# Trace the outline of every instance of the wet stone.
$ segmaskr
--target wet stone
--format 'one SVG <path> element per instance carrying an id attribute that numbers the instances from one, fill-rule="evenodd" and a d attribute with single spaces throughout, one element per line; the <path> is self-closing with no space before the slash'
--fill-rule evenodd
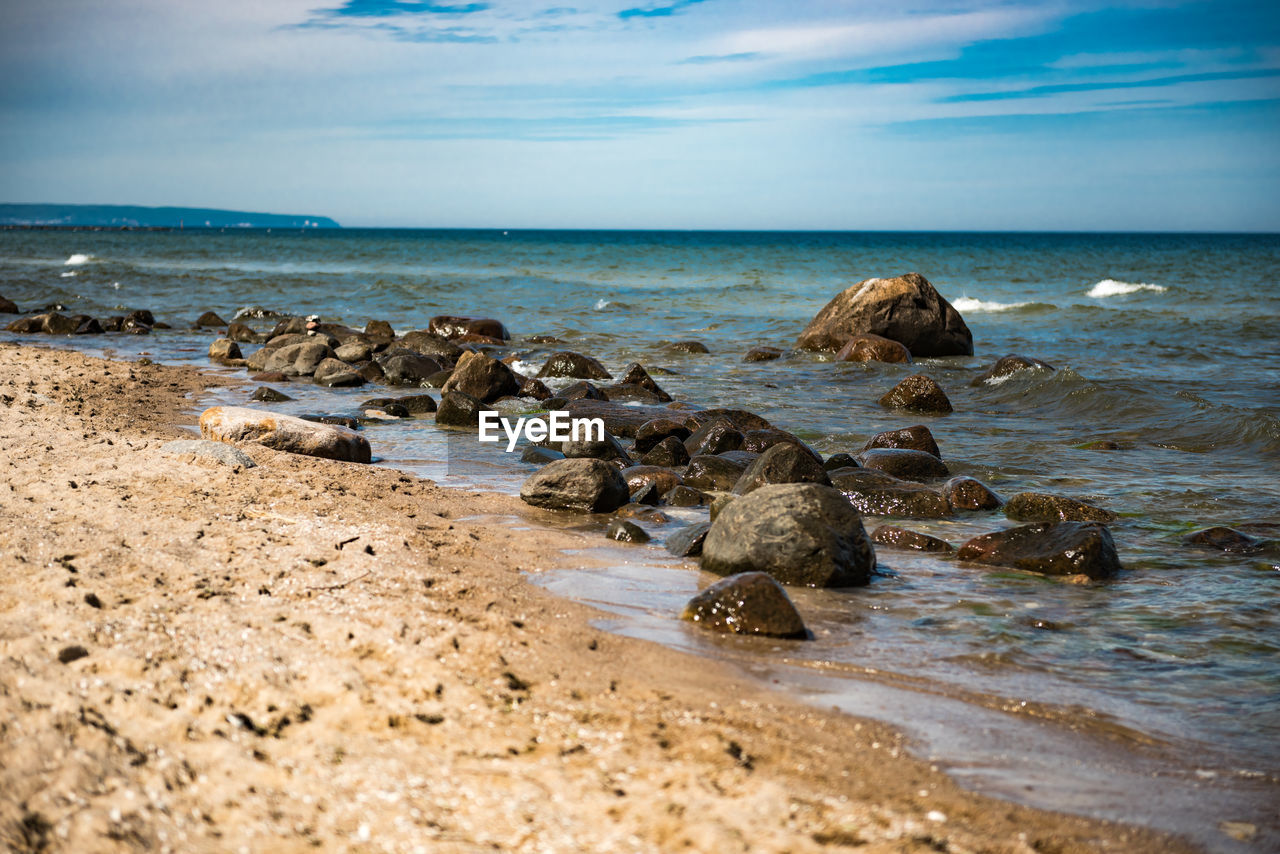
<path id="1" fill-rule="evenodd" d="M 537 374 L 537 378 L 554 377 L 568 377 L 584 379 L 612 379 L 612 376 L 599 361 L 583 354 L 571 351 L 561 351 L 550 356 Z"/>
<path id="2" fill-rule="evenodd" d="M 210 311 L 206 311 L 200 315 L 195 324 L 198 327 L 228 327 L 227 322 L 220 317 L 216 312 Z"/>
<path id="3" fill-rule="evenodd" d="M 689 463 L 690 457 L 682 441 L 676 436 L 672 435 L 665 438 L 644 454 L 641 460 L 642 465 L 672 467 L 681 466 Z"/>
<path id="4" fill-rule="evenodd" d="M 989 565 L 1004 566 L 1046 575 L 1065 576 L 1084 575 L 1094 580 L 1112 577 L 1120 571 L 1121 567 L 1108 527 L 1099 523 L 1067 521 L 1025 525 L 975 537 L 964 544 L 957 555 L 960 559 Z"/>
<path id="5" fill-rule="evenodd" d="M 757 362 L 777 360 L 783 356 L 783 351 L 777 348 L 766 346 L 758 346 L 747 351 L 743 358 L 743 362 Z"/>
<path id="6" fill-rule="evenodd" d="M 255 401 L 266 402 L 280 402 L 293 400 L 293 398 L 285 394 L 267 386 L 262 386 L 255 390 L 250 399 Z"/>
<path id="7" fill-rule="evenodd" d="M 865 451 L 858 458 L 862 467 L 868 469 L 882 471 L 904 480 L 923 481 L 948 477 L 950 472 L 946 465 L 937 457 L 923 451 L 893 448 L 877 448 Z"/>
<path id="8" fill-rule="evenodd" d="M 850 454 L 841 452 L 834 454 L 823 462 L 823 469 L 830 472 L 845 468 L 858 468 L 860 466 L 856 458 Z"/>
<path id="9" fill-rule="evenodd" d="M 657 418 L 642 424 L 635 433 L 635 449 L 637 453 L 644 454 L 668 437 L 674 436 L 682 442 L 690 436 L 690 431 L 682 422 L 672 418 Z"/>
<path id="10" fill-rule="evenodd" d="M 956 548 L 941 539 L 929 535 L 895 526 L 886 526 L 877 527 L 871 535 L 871 539 L 876 543 L 896 548 L 915 550 L 933 553 L 948 554 L 955 552 Z"/>
<path id="11" fill-rule="evenodd" d="M 709 630 L 718 632 L 771 637 L 800 639 L 808 636 L 804 623 L 784 589 L 768 573 L 750 572 L 736 575 L 718 581 L 689 600 L 682 612 L 681 619 L 696 623 Z"/>
<path id="12" fill-rule="evenodd" d="M 1116 513 L 1084 502 L 1062 496 L 1030 492 L 1023 492 L 1012 496 L 1004 506 L 1005 515 L 1012 520 L 1028 522 L 1046 521 L 1068 521 L 1110 523 L 1115 521 L 1119 518 Z"/>
<path id="13" fill-rule="evenodd" d="M 928 414 L 945 414 L 953 411 L 952 404 L 943 390 L 934 380 L 922 374 L 916 374 L 906 378 L 878 400 L 880 404 L 888 408 L 900 409 Z"/>
<path id="14" fill-rule="evenodd" d="M 684 484 L 701 490 L 712 490 L 727 491 L 732 489 L 747 467 L 747 463 L 742 463 L 716 455 L 699 455 L 691 458 L 683 478 Z"/>
<path id="15" fill-rule="evenodd" d="M 589 458 L 559 460 L 549 463 L 525 480 L 519 495 L 526 503 L 543 508 L 572 510 L 582 512 L 610 512 L 628 503 L 630 498 L 626 483 L 617 468 L 602 460 Z"/>
<path id="16" fill-rule="evenodd" d="M 699 490 L 681 484 L 671 489 L 662 496 L 662 503 L 669 506 L 688 507 L 709 505 L 712 499 L 709 495 Z"/>
<path id="17" fill-rule="evenodd" d="M 704 343 L 696 341 L 681 341 L 671 343 L 667 345 L 666 349 L 670 351 L 691 354 L 707 354 L 710 352 Z"/>
<path id="18" fill-rule="evenodd" d="M 565 458 L 562 452 L 551 448 L 531 445 L 526 447 L 523 451 L 521 457 L 521 461 L 538 465 L 544 465 L 556 460 Z"/>
<path id="19" fill-rule="evenodd" d="M 1003 504 L 1003 500 L 987 486 L 976 479 L 962 476 L 950 479 L 943 487 L 942 492 L 953 507 L 958 510 L 980 511 L 997 509 Z"/>
<path id="20" fill-rule="evenodd" d="M 1025 371 L 1035 371 L 1052 372 L 1056 369 L 1047 362 L 1037 359 L 1014 354 L 1003 356 L 971 382 L 971 386 L 977 386 L 1000 383 L 1017 373 Z"/>
<path id="21" fill-rule="evenodd" d="M 701 555 L 711 523 L 707 522 L 688 525 L 676 531 L 669 536 L 665 544 L 667 551 L 672 554 L 681 557 L 695 557 Z"/>
<path id="22" fill-rule="evenodd" d="M 744 495 L 769 484 L 796 483 L 814 483 L 830 486 L 831 482 L 821 464 L 807 448 L 788 443 L 772 445 L 746 468 L 731 490 L 736 494 Z"/>
<path id="23" fill-rule="evenodd" d="M 1222 526 L 1216 526 L 1196 531 L 1184 537 L 1182 542 L 1186 545 L 1234 553 L 1250 554 L 1266 550 L 1269 545 L 1268 541 L 1257 538 L 1233 528 Z"/>
<path id="24" fill-rule="evenodd" d="M 701 454 L 717 454 L 738 449 L 742 446 L 743 436 L 728 420 L 718 419 L 702 425 L 683 442 L 691 457 Z"/>
<path id="25" fill-rule="evenodd" d="M 436 423 L 441 426 L 464 427 L 470 427 L 479 425 L 479 412 L 486 407 L 480 401 L 460 391 L 451 391 L 443 394 L 436 414 Z"/>
<path id="26" fill-rule="evenodd" d="M 877 335 L 868 333 L 854 336 L 836 354 L 835 361 L 861 362 L 875 361 L 885 363 L 908 363 L 912 361 L 910 351 L 902 343 Z"/>
<path id="27" fill-rule="evenodd" d="M 615 518 L 608 524 L 605 534 L 607 538 L 621 542 L 636 543 L 644 543 L 650 541 L 650 536 L 638 525 L 628 520 Z"/>
<path id="28" fill-rule="evenodd" d="M 881 432 L 872 437 L 863 447 L 863 451 L 879 448 L 890 448 L 916 450 L 931 454 L 936 457 L 941 458 L 940 450 L 929 428 L 923 425 L 915 425 L 910 427 Z"/>

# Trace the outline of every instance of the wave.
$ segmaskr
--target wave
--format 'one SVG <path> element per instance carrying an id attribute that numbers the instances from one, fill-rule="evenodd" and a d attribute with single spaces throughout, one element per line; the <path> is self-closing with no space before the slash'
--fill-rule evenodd
<path id="1" fill-rule="evenodd" d="M 1104 279 L 1095 284 L 1086 295 L 1093 298 L 1103 298 L 1134 293 L 1142 291 L 1163 292 L 1168 289 L 1164 286 L 1147 283 L 1132 283 L 1109 279 Z"/>
<path id="2" fill-rule="evenodd" d="M 609 306 L 611 303 L 609 300 L 601 298 L 594 304 L 594 309 L 598 311 L 602 310 Z"/>
<path id="3" fill-rule="evenodd" d="M 71 255 L 64 263 L 65 266 L 77 266 L 86 264 L 91 260 L 91 256 L 84 254 L 77 253 Z"/>
<path id="4" fill-rule="evenodd" d="M 953 306 L 959 312 L 996 312 L 1021 309 L 1031 307 L 1043 306 L 1046 304 L 1030 302 L 1003 303 L 995 301 L 989 301 L 963 296 L 951 302 Z"/>

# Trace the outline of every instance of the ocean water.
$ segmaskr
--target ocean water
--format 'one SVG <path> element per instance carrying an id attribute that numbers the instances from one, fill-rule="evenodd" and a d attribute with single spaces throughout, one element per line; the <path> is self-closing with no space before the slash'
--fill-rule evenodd
<path id="1" fill-rule="evenodd" d="M 603 550 L 590 571 L 550 574 L 539 582 L 613 611 L 618 630 L 744 660 L 787 683 L 786 671 L 878 679 L 978 706 L 1056 720 L 1068 729 L 1092 729 L 1171 757 L 1190 779 L 1280 780 L 1280 557 L 1232 555 L 1186 548 L 1181 537 L 1206 525 L 1229 525 L 1263 537 L 1280 537 L 1280 237 L 1272 235 L 566 232 L 315 230 L 303 232 L 0 232 L 0 293 L 29 310 L 60 302 L 69 312 L 103 316 L 146 307 L 176 328 L 149 336 L 21 337 L 96 352 L 204 365 L 210 333 L 184 330 L 199 313 L 257 306 L 360 326 L 384 318 L 400 331 L 423 327 L 436 313 L 482 314 L 504 320 L 522 365 L 537 366 L 555 348 L 594 354 L 612 371 L 639 360 L 679 401 L 751 409 L 827 453 L 857 452 L 873 433 L 920 422 L 930 426 L 953 473 L 975 476 L 1004 496 L 1028 489 L 1069 495 L 1118 511 L 1113 533 L 1125 571 L 1111 582 L 1080 586 L 885 549 L 878 552 L 884 574 L 863 590 L 795 592 L 815 639 L 783 645 L 708 639 L 674 618 L 686 598 L 709 579 L 652 547 Z M 961 311 L 974 335 L 975 355 L 897 365 L 834 363 L 821 355 L 792 353 L 775 362 L 743 363 L 742 354 L 760 344 L 788 349 L 806 322 L 837 292 L 863 278 L 920 271 Z M 514 492 L 531 468 L 492 448 L 447 442 L 429 421 L 369 426 L 366 433 L 383 462 L 442 480 Z M 875 401 L 904 376 L 926 372 L 945 388 L 957 411 L 943 417 L 911 416 L 881 408 Z M 869 517 L 867 526 L 898 522 L 955 543 L 1011 524 L 997 511 L 928 522 Z M 333 391 L 291 383 L 283 410 L 347 414 L 378 389 Z M 1058 369 L 978 387 L 969 383 L 984 367 L 1008 352 L 1044 359 Z M 666 343 L 703 341 L 710 355 L 675 354 Z M 532 335 L 555 335 L 564 345 L 529 345 Z M 1121 451 L 1085 450 L 1095 440 L 1114 440 Z"/>

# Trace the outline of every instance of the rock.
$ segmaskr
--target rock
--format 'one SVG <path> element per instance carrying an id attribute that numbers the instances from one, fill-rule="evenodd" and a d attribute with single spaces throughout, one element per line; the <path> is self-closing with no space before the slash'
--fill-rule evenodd
<path id="1" fill-rule="evenodd" d="M 390 323 L 384 320 L 368 320 L 363 334 L 371 338 L 384 339 L 394 339 L 395 335 L 394 331 Z"/>
<path id="2" fill-rule="evenodd" d="M 538 465 L 542 465 L 556 460 L 565 458 L 563 453 L 554 449 L 535 445 L 525 446 L 521 456 L 521 461 Z"/>
<path id="3" fill-rule="evenodd" d="M 903 480 L 922 481 L 947 477 L 951 474 L 949 469 L 938 457 L 923 451 L 907 449 L 876 448 L 862 452 L 858 459 L 863 468 L 881 471 Z"/>
<path id="4" fill-rule="evenodd" d="M 246 318 L 265 319 L 283 317 L 283 315 L 279 312 L 259 306 L 245 306 L 238 310 L 234 316 L 235 319 Z"/>
<path id="5" fill-rule="evenodd" d="M 1214 549 L 1226 552 L 1247 554 L 1259 552 L 1267 549 L 1269 543 L 1232 528 L 1223 526 L 1216 526 L 1196 531 L 1183 538 L 1183 545 Z"/>
<path id="6" fill-rule="evenodd" d="M 708 354 L 709 350 L 705 345 L 697 341 L 682 341 L 671 343 L 667 345 L 666 349 L 674 352 L 681 352 L 689 354 Z"/>
<path id="7" fill-rule="evenodd" d="M 46 334 L 55 335 L 70 335 L 74 334 L 79 323 L 74 319 L 55 312 L 43 315 L 40 331 Z"/>
<path id="8" fill-rule="evenodd" d="M 444 369 L 429 376 L 421 382 L 421 386 L 432 388 L 442 388 L 452 374 L 452 369 Z"/>
<path id="9" fill-rule="evenodd" d="M 811 483 L 767 485 L 734 500 L 716 516 L 704 544 L 701 564 L 703 569 L 724 576 L 753 571 L 765 572 L 783 584 L 822 587 L 841 587 L 867 584 L 876 565 L 875 555 L 859 515 L 840 492 L 830 487 Z"/>
<path id="10" fill-rule="evenodd" d="M 751 349 L 743 356 L 743 362 L 753 362 L 770 361 L 778 359 L 783 355 L 783 351 L 777 348 L 766 346 L 759 346 Z"/>
<path id="11" fill-rule="evenodd" d="M 690 436 L 690 431 L 682 422 L 672 418 L 656 418 L 641 425 L 637 430 L 635 436 L 635 452 L 642 454 L 646 453 L 668 437 L 677 437 L 681 442 Z"/>
<path id="12" fill-rule="evenodd" d="M 143 309 L 141 310 L 134 310 L 125 316 L 125 321 L 126 325 L 131 321 L 136 324 L 143 325 L 150 327 L 155 327 L 157 323 L 156 319 L 151 311 Z"/>
<path id="13" fill-rule="evenodd" d="M 574 418 L 602 418 L 607 431 L 615 436 L 631 438 L 635 437 L 640 426 L 654 418 L 671 416 L 671 410 L 660 407 L 632 406 L 618 403 L 590 400 L 569 400 L 562 407 Z"/>
<path id="14" fill-rule="evenodd" d="M 867 362 L 872 361 L 887 363 L 909 363 L 913 360 L 907 347 L 897 341 L 873 334 L 859 334 L 848 340 L 835 357 L 835 361 Z"/>
<path id="15" fill-rule="evenodd" d="M 949 554 L 956 551 L 953 546 L 941 539 L 895 526 L 880 526 L 871 534 L 871 539 L 876 543 L 898 548 L 945 554 Z"/>
<path id="16" fill-rule="evenodd" d="M 366 381 L 362 375 L 354 370 L 351 366 L 336 358 L 327 358 L 316 367 L 313 377 L 316 383 L 329 387 L 353 387 L 363 385 Z"/>
<path id="17" fill-rule="evenodd" d="M 802 639 L 809 635 L 804 623 L 784 589 L 768 574 L 761 572 L 747 572 L 720 580 L 690 599 L 681 613 L 681 619 L 697 623 L 712 631 L 782 638 Z"/>
<path id="18" fill-rule="evenodd" d="M 638 386 L 652 393 L 659 402 L 668 402 L 672 400 L 671 395 L 664 391 L 641 365 L 633 362 L 627 366 L 620 381 L 621 384 Z"/>
<path id="19" fill-rule="evenodd" d="M 293 400 L 293 398 L 275 389 L 265 386 L 260 386 L 251 396 L 250 400 L 265 402 L 280 402 Z"/>
<path id="20" fill-rule="evenodd" d="M 616 384 L 603 387 L 599 390 L 606 400 L 621 402 L 636 402 L 644 404 L 657 404 L 670 401 L 670 396 L 665 394 L 659 395 L 641 386 L 627 383 L 629 384 Z"/>
<path id="21" fill-rule="evenodd" d="M 385 419 L 393 419 L 410 418 L 410 413 L 406 407 L 389 398 L 383 398 L 364 402 L 360 406 L 366 418 Z"/>
<path id="22" fill-rule="evenodd" d="M 682 481 L 680 476 L 669 469 L 662 467 L 643 465 L 629 467 L 622 470 L 622 474 L 627 483 L 629 491 L 633 493 L 642 487 L 648 485 L 654 486 L 658 495 L 664 494 L 681 485 Z"/>
<path id="23" fill-rule="evenodd" d="M 931 414 L 945 414 L 953 411 L 952 406 L 946 394 L 936 382 L 921 373 L 907 377 L 878 400 L 882 406 Z"/>
<path id="24" fill-rule="evenodd" d="M 385 382 L 389 385 L 406 385 L 420 387 L 426 386 L 428 379 L 442 370 L 443 366 L 437 359 L 415 353 L 401 353 L 379 362 L 383 368 Z"/>
<path id="25" fill-rule="evenodd" d="M 1107 451 L 1122 450 L 1126 449 L 1119 443 L 1112 440 L 1095 440 L 1076 446 L 1078 449 L 1087 450 L 1103 450 Z"/>
<path id="26" fill-rule="evenodd" d="M 99 321 L 90 317 L 79 324 L 75 331 L 75 335 L 92 334 L 102 334 L 104 330 Z"/>
<path id="27" fill-rule="evenodd" d="M 34 334 L 42 331 L 44 316 L 38 315 L 36 316 L 19 318 L 12 321 L 5 327 L 7 331 L 19 334 Z"/>
<path id="28" fill-rule="evenodd" d="M 771 429 L 773 425 L 763 418 L 753 413 L 744 410 L 725 408 L 713 408 L 713 409 L 690 412 L 685 418 L 684 424 L 692 430 L 696 430 L 703 425 L 718 420 L 726 420 L 737 430 L 744 433 L 750 431 Z"/>
<path id="29" fill-rule="evenodd" d="M 838 351 L 855 335 L 873 334 L 901 343 L 915 357 L 973 355 L 972 334 L 957 310 L 919 273 L 909 273 L 901 277 L 865 280 L 846 289 L 831 300 L 803 330 L 797 342 L 797 348 L 809 350 Z"/>
<path id="30" fill-rule="evenodd" d="M 630 495 L 625 481 L 617 468 L 604 461 L 590 458 L 556 460 L 549 463 L 525 480 L 520 492 L 521 499 L 534 506 L 555 509 L 565 509 L 586 512 L 610 512 L 629 502 Z"/>
<path id="31" fill-rule="evenodd" d="M 717 492 L 712 495 L 712 501 L 709 507 L 709 519 L 713 522 L 721 512 L 731 503 L 739 497 L 735 494 L 726 492 Z"/>
<path id="32" fill-rule="evenodd" d="M 980 386 L 986 384 L 998 384 L 1018 372 L 1027 370 L 1052 372 L 1056 369 L 1048 363 L 1037 359 L 1011 354 L 1000 358 L 985 371 L 971 382 L 971 386 Z"/>
<path id="33" fill-rule="evenodd" d="M 207 356 L 214 362 L 225 363 L 229 361 L 244 359 L 237 343 L 229 338 L 219 338 L 211 343 Z"/>
<path id="34" fill-rule="evenodd" d="M 522 380 L 518 391 L 517 396 L 524 398 L 530 398 L 536 401 L 543 401 L 552 397 L 552 393 L 548 387 L 541 381 L 536 378 L 527 377 Z"/>
<path id="35" fill-rule="evenodd" d="M 104 331 L 109 332 L 116 332 L 121 331 L 124 321 L 123 316 L 111 316 L 101 321 Z"/>
<path id="36" fill-rule="evenodd" d="M 731 490 L 736 494 L 744 495 L 770 484 L 799 483 L 814 483 L 830 486 L 831 482 L 820 462 L 806 449 L 791 443 L 781 443 L 770 447 L 748 466 Z"/>
<path id="37" fill-rule="evenodd" d="M 888 516 L 898 516 L 910 518 L 945 518 L 953 515 L 952 508 L 942 494 L 923 485 L 896 480 L 883 473 L 860 469 L 830 474 L 833 485 L 842 492 L 850 503 L 865 515 Z"/>
<path id="38" fill-rule="evenodd" d="M 479 425 L 479 412 L 485 408 L 482 402 L 462 392 L 452 391 L 442 395 L 436 415 L 436 424 L 442 426 L 465 427 L 473 427 Z"/>
<path id="39" fill-rule="evenodd" d="M 255 467 L 256 463 L 242 450 L 222 442 L 206 440 L 174 440 L 159 447 L 159 453 L 177 455 L 193 455 L 198 458 L 207 459 L 225 465 L 247 469 Z"/>
<path id="40" fill-rule="evenodd" d="M 504 341 L 510 337 L 504 325 L 496 319 L 464 316 L 437 316 L 430 319 L 426 332 L 448 339 L 458 338 L 467 335 L 479 335 Z"/>
<path id="41" fill-rule="evenodd" d="M 434 398 L 428 394 L 404 395 L 395 399 L 395 402 L 403 406 L 413 415 L 419 415 L 435 413 L 438 407 Z"/>
<path id="42" fill-rule="evenodd" d="M 631 457 L 616 438 L 606 431 L 603 439 L 583 439 L 565 441 L 561 448 L 567 458 L 591 458 L 605 460 L 617 460 L 628 466 L 633 464 Z"/>
<path id="43" fill-rule="evenodd" d="M 644 465 L 649 466 L 675 467 L 685 465 L 689 462 L 690 457 L 681 440 L 675 434 L 665 438 L 643 455 L 640 462 Z"/>
<path id="44" fill-rule="evenodd" d="M 314 374 L 316 367 L 326 359 L 332 357 L 333 351 L 324 341 L 313 339 L 277 348 L 268 356 L 264 365 L 264 370 L 279 370 L 287 375 L 298 376 L 309 376 Z"/>
<path id="45" fill-rule="evenodd" d="M 1005 515 L 1012 520 L 1028 522 L 1067 521 L 1110 523 L 1119 518 L 1116 513 L 1074 499 L 1048 494 L 1029 492 L 1023 492 L 1012 496 L 1004 506 Z"/>
<path id="46" fill-rule="evenodd" d="M 299 418 L 269 413 L 242 407 L 211 407 L 200 416 L 201 433 L 204 438 L 227 442 L 254 442 L 276 450 L 343 461 L 367 463 L 371 460 L 370 446 L 366 439 L 351 430 L 336 426 L 312 423 Z"/>
<path id="47" fill-rule="evenodd" d="M 554 396 L 564 400 L 607 400 L 607 396 L 591 382 L 583 380 L 566 387 Z"/>
<path id="48" fill-rule="evenodd" d="M 373 349 L 367 342 L 354 339 L 346 342 L 335 349 L 334 354 L 335 358 L 350 364 L 366 361 L 372 358 Z"/>
<path id="49" fill-rule="evenodd" d="M 715 454 L 739 449 L 742 444 L 742 435 L 731 423 L 724 419 L 718 419 L 706 423 L 693 432 L 683 443 L 691 457 L 702 454 Z"/>
<path id="50" fill-rule="evenodd" d="M 289 382 L 289 378 L 285 376 L 282 372 L 263 372 L 251 376 L 250 379 L 255 382 L 264 383 L 285 383 Z"/>
<path id="51" fill-rule="evenodd" d="M 835 453 L 822 464 L 825 471 L 830 472 L 845 468 L 856 468 L 860 467 L 855 457 L 847 453 Z"/>
<path id="52" fill-rule="evenodd" d="M 755 453 L 761 453 L 778 444 L 791 444 L 802 449 L 814 458 L 815 462 L 822 463 L 821 457 L 799 438 L 787 431 L 774 428 L 759 430 L 744 431 L 741 449 Z"/>
<path id="53" fill-rule="evenodd" d="M 942 492 L 952 507 L 958 510 L 980 511 L 998 509 L 1004 502 L 1001 498 L 983 483 L 973 478 L 963 476 L 950 479 L 944 486 Z"/>
<path id="54" fill-rule="evenodd" d="M 617 518 L 627 518 L 638 519 L 651 524 L 665 524 L 671 521 L 670 517 L 653 506 L 630 503 L 618 509 L 613 515 Z"/>
<path id="55" fill-rule="evenodd" d="M 226 337 L 234 341 L 242 343 L 258 343 L 264 338 L 245 324 L 237 322 L 233 322 L 228 325 Z"/>
<path id="56" fill-rule="evenodd" d="M 463 354 L 443 388 L 442 392 L 461 391 L 483 402 L 492 402 L 500 397 L 514 395 L 519 391 L 520 383 L 510 368 L 501 362 L 476 351 Z"/>
<path id="57" fill-rule="evenodd" d="M 923 451 L 941 459 L 940 450 L 929 428 L 923 425 L 916 425 L 902 429 L 881 432 L 872 437 L 863 447 L 863 451 L 879 448 L 897 448 Z"/>
<path id="58" fill-rule="evenodd" d="M 650 536 L 638 525 L 628 520 L 614 518 L 607 526 L 605 534 L 607 538 L 621 542 L 636 543 L 644 543 L 650 541 Z"/>
<path id="59" fill-rule="evenodd" d="M 658 505 L 661 501 L 661 495 L 656 487 L 654 483 L 645 483 L 631 490 L 630 497 L 631 504 L 640 504 L 654 506 Z"/>
<path id="60" fill-rule="evenodd" d="M 701 555 L 711 523 L 707 522 L 701 522 L 682 527 L 668 537 L 665 546 L 668 552 L 679 557 L 695 557 Z"/>
<path id="61" fill-rule="evenodd" d="M 268 340 L 284 335 L 293 334 L 306 334 L 307 322 L 305 318 L 297 316 L 283 317 L 278 321 L 268 334 Z"/>
<path id="62" fill-rule="evenodd" d="M 61 648 L 58 653 L 57 658 L 60 663 L 67 664 L 80 659 L 86 657 L 90 654 L 84 646 L 77 644 L 73 644 Z M 39 850 L 43 849 L 43 845 L 39 845 L 33 850 Z"/>
<path id="63" fill-rule="evenodd" d="M 15 302 L 0 295 L 0 313 L 15 314 L 19 314 L 19 308 Z"/>
<path id="64" fill-rule="evenodd" d="M 216 312 L 210 311 L 206 311 L 200 315 L 195 324 L 198 327 L 227 327 L 228 323 L 219 316 Z"/>
<path id="65" fill-rule="evenodd" d="M 1067 521 L 1040 523 L 1020 526 L 976 537 L 965 543 L 959 550 L 958 557 L 963 560 L 992 565 L 1005 566 L 1046 575 L 1085 575 L 1092 579 L 1108 578 L 1120 572 L 1121 566 L 1109 531 L 1102 523 Z"/>
<path id="66" fill-rule="evenodd" d="M 536 376 L 540 378 L 547 377 L 566 377 L 586 379 L 612 379 L 612 375 L 596 359 L 571 351 L 561 351 L 550 356 Z"/>
<path id="67" fill-rule="evenodd" d="M 741 463 L 716 455 L 699 455 L 691 458 L 683 478 L 686 485 L 702 490 L 710 490 L 727 491 L 732 489 L 747 467 L 747 463 Z"/>
<path id="68" fill-rule="evenodd" d="M 434 359 L 443 365 L 452 365 L 459 359 L 464 351 L 460 346 L 443 337 L 424 330 L 416 330 L 405 334 L 397 343 L 400 347 Z"/>
<path id="69" fill-rule="evenodd" d="M 711 496 L 699 490 L 681 484 L 674 487 L 662 496 L 662 503 L 669 506 L 688 507 L 709 505 L 712 501 Z"/>

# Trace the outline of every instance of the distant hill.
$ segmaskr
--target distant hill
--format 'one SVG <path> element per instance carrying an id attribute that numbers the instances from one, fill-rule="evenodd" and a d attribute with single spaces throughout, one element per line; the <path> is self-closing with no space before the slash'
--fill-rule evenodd
<path id="1" fill-rule="evenodd" d="M 140 227 L 203 228 L 340 228 L 339 224 L 331 218 L 320 216 L 274 214 L 199 208 L 104 205 L 24 204 L 0 204 L 0 226 Z"/>

